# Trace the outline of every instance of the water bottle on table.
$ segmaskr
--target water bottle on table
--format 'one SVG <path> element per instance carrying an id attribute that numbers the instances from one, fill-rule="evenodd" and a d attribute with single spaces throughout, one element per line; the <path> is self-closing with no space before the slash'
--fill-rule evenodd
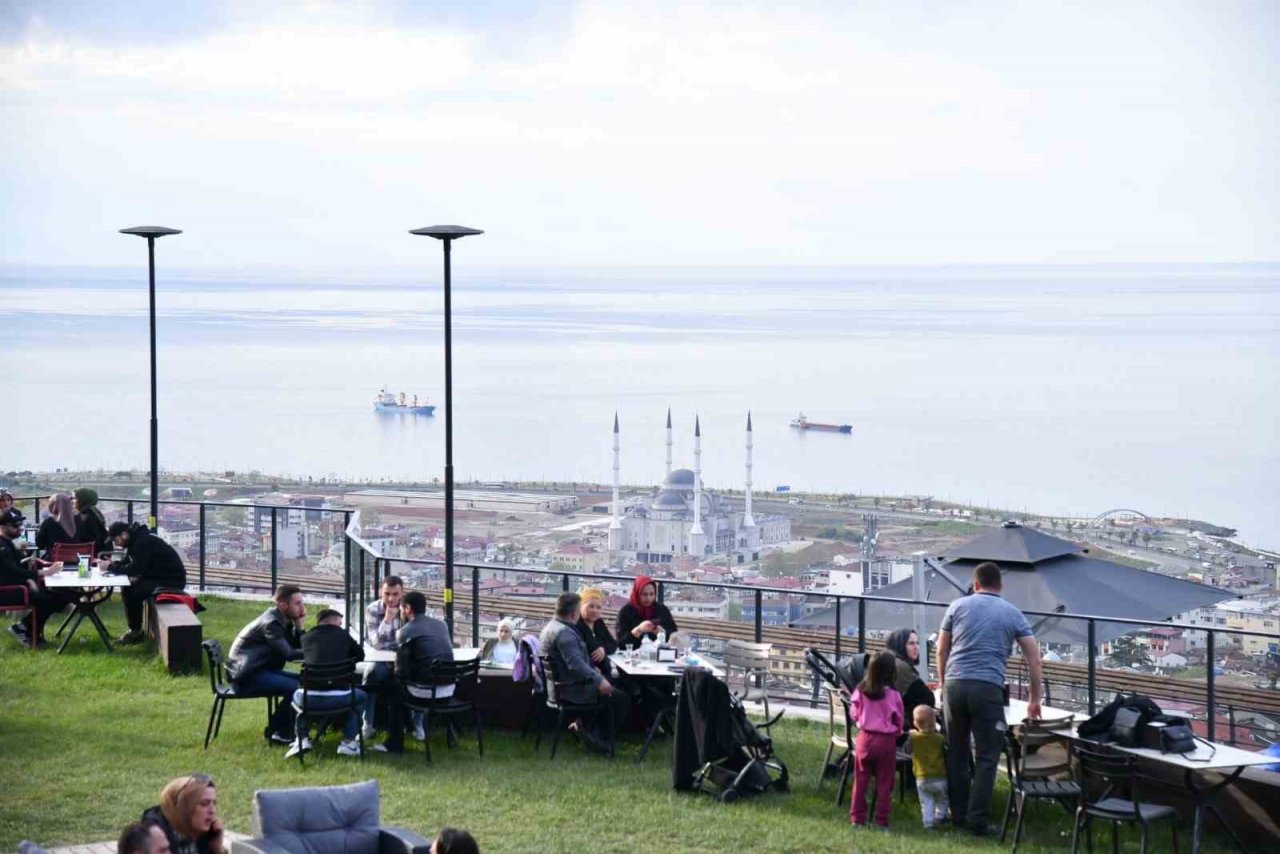
<path id="1" fill-rule="evenodd" d="M 89 556 L 81 555 L 78 562 L 78 576 L 81 578 L 86 578 L 90 575 L 89 562 Z"/>

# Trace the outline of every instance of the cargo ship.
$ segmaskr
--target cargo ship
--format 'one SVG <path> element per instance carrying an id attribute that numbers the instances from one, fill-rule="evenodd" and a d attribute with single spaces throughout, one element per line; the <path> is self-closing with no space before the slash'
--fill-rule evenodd
<path id="1" fill-rule="evenodd" d="M 809 421 L 803 413 L 800 413 L 798 417 L 790 422 L 790 426 L 797 429 L 827 432 L 835 432 L 847 434 L 852 432 L 852 425 L 846 424 L 828 424 Z"/>
<path id="2" fill-rule="evenodd" d="M 398 396 L 383 388 L 375 398 L 374 405 L 375 410 L 380 412 L 406 413 L 430 416 L 434 414 L 435 406 L 424 401 L 420 403 L 417 396 L 407 399 L 405 393 L 400 392 Z"/>

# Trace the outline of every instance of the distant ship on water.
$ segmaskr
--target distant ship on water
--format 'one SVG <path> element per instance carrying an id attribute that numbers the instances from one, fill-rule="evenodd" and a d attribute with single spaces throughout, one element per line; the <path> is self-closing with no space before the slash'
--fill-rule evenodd
<path id="1" fill-rule="evenodd" d="M 397 396 L 383 388 L 375 398 L 374 405 L 375 410 L 379 412 L 387 412 L 406 413 L 430 416 L 434 414 L 435 406 L 428 403 L 424 400 L 420 403 L 416 394 L 407 400 L 405 392 L 400 392 Z"/>
<path id="2" fill-rule="evenodd" d="M 852 432 L 852 425 L 846 424 L 830 424 L 814 422 L 808 420 L 804 413 L 800 413 L 798 417 L 790 422 L 791 427 L 802 430 L 809 430 L 825 432 L 834 432 L 847 434 Z"/>

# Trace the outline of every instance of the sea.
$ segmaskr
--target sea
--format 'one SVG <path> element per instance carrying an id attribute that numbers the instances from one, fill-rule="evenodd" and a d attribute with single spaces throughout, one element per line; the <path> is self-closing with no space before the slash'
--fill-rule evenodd
<path id="1" fill-rule="evenodd" d="M 665 418 L 672 413 L 675 466 L 694 467 L 694 421 L 701 423 L 703 483 L 710 489 L 743 487 L 747 414 L 754 426 L 754 489 L 927 496 L 979 506 L 1086 518 L 1120 508 L 1229 526 L 1250 546 L 1280 547 L 1280 333 L 1280 264 L 876 268 L 750 268 L 470 269 L 455 263 L 453 288 L 455 469 L 458 480 L 611 482 L 613 417 L 619 419 L 622 479 L 629 484 L 657 484 L 664 474 Z M 165 471 L 258 471 L 302 477 L 429 482 L 444 475 L 443 289 L 438 271 L 170 270 L 160 267 L 157 289 L 160 462 Z M 148 468 L 149 397 L 146 269 L 0 267 L 7 418 L 0 470 Z M 376 413 L 373 397 L 383 387 L 439 404 L 435 417 Z M 814 421 L 852 424 L 849 435 L 797 431 L 789 424 L 801 411 Z"/>

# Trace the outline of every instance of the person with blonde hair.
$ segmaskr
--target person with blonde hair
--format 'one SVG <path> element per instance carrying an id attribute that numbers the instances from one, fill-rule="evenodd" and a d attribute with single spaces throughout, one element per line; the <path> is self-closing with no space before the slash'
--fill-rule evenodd
<path id="1" fill-rule="evenodd" d="M 168 839 L 172 854 L 220 854 L 224 851 L 223 840 L 223 826 L 217 815 L 217 795 L 214 781 L 208 774 L 193 773 L 170 781 L 161 791 L 159 805 L 151 807 L 142 814 L 142 820 L 153 822 L 161 828 Z"/>
<path id="2" fill-rule="evenodd" d="M 580 603 L 579 617 L 576 627 L 584 639 L 592 666 L 605 676 L 612 676 L 613 667 L 608 657 L 618 650 L 619 645 L 603 619 L 603 609 L 605 601 L 605 594 L 601 589 L 590 587 L 579 591 Z"/>

